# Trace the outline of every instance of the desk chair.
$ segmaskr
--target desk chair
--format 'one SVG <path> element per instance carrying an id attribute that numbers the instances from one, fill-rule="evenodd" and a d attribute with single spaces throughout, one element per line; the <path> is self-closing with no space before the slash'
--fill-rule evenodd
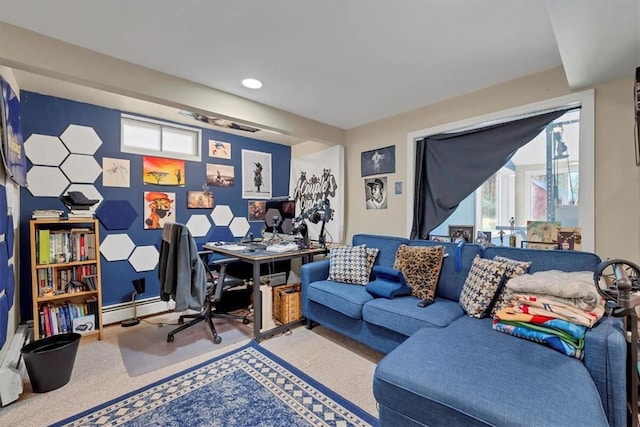
<path id="1" fill-rule="evenodd" d="M 195 241 L 185 225 L 176 223 L 164 224 L 158 268 L 161 289 L 160 295 L 162 300 L 167 301 L 172 297 L 176 303 L 176 310 L 197 309 L 200 313 L 181 315 L 178 320 L 179 327 L 168 333 L 166 342 L 173 342 L 175 334 L 206 319 L 213 336 L 214 343 L 219 344 L 221 339 L 217 332 L 213 323 L 213 317 L 237 319 L 242 320 L 243 324 L 249 324 L 247 316 L 236 315 L 217 311 L 215 306 L 222 300 L 225 290 L 243 284 L 243 281 L 226 274 L 226 265 L 239 260 L 235 258 L 223 258 L 212 262 L 212 269 L 204 259 L 210 252 L 198 252 Z M 185 324 L 185 319 L 193 319 Z M 213 271 L 218 267 L 220 271 Z"/>

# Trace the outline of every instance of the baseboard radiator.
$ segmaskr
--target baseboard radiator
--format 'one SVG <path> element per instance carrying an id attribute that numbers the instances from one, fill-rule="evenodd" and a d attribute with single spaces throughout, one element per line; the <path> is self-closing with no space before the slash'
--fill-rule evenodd
<path id="1" fill-rule="evenodd" d="M 19 325 L 11 341 L 7 352 L 0 365 L 0 405 L 5 406 L 18 399 L 23 390 L 23 379 L 27 378 L 27 371 L 20 351 L 25 344 L 32 339 L 32 329 L 26 325 Z"/>
<path id="2" fill-rule="evenodd" d="M 137 317 L 144 317 L 174 310 L 175 305 L 173 301 L 165 302 L 166 301 L 161 301 L 159 297 L 153 297 L 136 301 L 137 309 L 136 307 Z M 106 325 L 120 322 L 134 317 L 134 309 L 132 301 L 103 307 L 103 324 Z"/>

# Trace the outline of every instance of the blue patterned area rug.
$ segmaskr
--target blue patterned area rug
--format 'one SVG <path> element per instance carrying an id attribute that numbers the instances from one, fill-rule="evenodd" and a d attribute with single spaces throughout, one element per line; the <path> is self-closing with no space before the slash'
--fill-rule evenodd
<path id="1" fill-rule="evenodd" d="M 378 426 L 378 420 L 252 341 L 245 346 L 162 380 L 54 424 L 56 426 L 102 426 L 107 425 L 130 426 L 286 426 Z"/>

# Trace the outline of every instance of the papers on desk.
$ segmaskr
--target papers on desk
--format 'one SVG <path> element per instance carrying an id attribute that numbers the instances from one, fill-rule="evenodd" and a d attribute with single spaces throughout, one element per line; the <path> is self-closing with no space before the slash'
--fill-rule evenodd
<path id="1" fill-rule="evenodd" d="M 293 242 L 289 242 L 285 243 L 282 243 L 278 244 L 270 245 L 266 247 L 266 250 L 270 252 L 276 252 L 278 253 L 290 251 L 294 251 L 299 249 L 297 244 Z"/>
<path id="2" fill-rule="evenodd" d="M 218 247 L 221 249 L 234 251 L 238 251 L 246 249 L 246 246 L 244 245 L 230 244 L 227 244 L 223 245 L 219 245 Z"/>

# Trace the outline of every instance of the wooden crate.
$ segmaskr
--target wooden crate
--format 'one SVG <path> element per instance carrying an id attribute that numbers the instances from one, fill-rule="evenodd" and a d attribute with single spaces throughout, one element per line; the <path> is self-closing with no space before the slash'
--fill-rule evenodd
<path id="1" fill-rule="evenodd" d="M 301 319 L 301 289 L 300 284 L 295 284 L 291 285 L 285 285 L 273 287 L 273 314 L 274 318 L 283 324 L 289 323 Z"/>

